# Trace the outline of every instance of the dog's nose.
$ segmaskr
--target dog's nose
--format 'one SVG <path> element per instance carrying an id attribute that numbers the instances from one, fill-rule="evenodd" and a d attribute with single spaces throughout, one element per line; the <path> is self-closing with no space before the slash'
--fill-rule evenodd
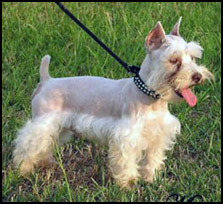
<path id="1" fill-rule="evenodd" d="M 196 83 L 197 83 L 201 80 L 202 76 L 200 73 L 196 73 L 192 76 L 192 80 Z"/>

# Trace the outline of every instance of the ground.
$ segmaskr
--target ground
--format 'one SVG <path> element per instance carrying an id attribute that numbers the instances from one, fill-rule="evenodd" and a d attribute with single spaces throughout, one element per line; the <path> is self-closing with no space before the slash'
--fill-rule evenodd
<path id="1" fill-rule="evenodd" d="M 38 169 L 33 175 L 23 178 L 12 168 L 12 158 L 13 142 L 17 131 L 31 115 L 30 102 L 31 94 L 39 80 L 39 66 L 41 58 L 46 54 L 50 54 L 52 58 L 50 69 L 51 76 L 60 77 L 88 75 L 102 76 L 116 79 L 131 76 L 76 25 L 54 4 L 40 2 L 36 3 L 4 2 L 2 6 L 2 65 L 3 69 L 2 76 L 2 176 L 2 201 L 157 201 L 164 201 L 173 193 L 180 194 L 186 200 L 197 194 L 201 195 L 204 201 L 221 201 L 221 184 L 220 180 L 221 170 L 221 70 L 221 4 L 216 2 L 202 3 L 118 3 L 64 3 L 68 8 L 88 27 L 119 56 L 131 64 L 140 65 L 145 55 L 143 44 L 146 36 L 159 19 L 168 34 L 180 16 L 183 16 L 180 33 L 187 41 L 192 40 L 200 42 L 204 49 L 204 57 L 199 61 L 206 65 L 215 76 L 215 83 L 208 83 L 194 88 L 199 102 L 194 108 L 189 108 L 186 103 L 170 106 L 171 112 L 178 117 L 182 125 L 182 134 L 177 138 L 177 142 L 173 150 L 169 151 L 167 159 L 165 163 L 166 167 L 158 174 L 155 182 L 149 185 L 141 180 L 131 191 L 121 190 L 113 181 L 107 167 L 107 148 L 81 139 L 74 138 L 72 142 L 65 146 L 55 148 L 55 155 L 57 163 L 50 170 Z"/>

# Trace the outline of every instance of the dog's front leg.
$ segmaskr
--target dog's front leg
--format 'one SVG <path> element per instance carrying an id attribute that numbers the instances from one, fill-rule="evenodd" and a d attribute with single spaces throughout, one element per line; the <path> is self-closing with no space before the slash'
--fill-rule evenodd
<path id="1" fill-rule="evenodd" d="M 165 155 L 165 151 L 164 144 L 161 142 L 157 142 L 159 141 L 155 142 L 147 148 L 146 152 L 144 153 L 146 154 L 144 159 L 140 168 L 140 173 L 141 173 L 144 180 L 150 183 L 152 183 L 155 175 L 156 170 L 160 170 L 164 164 Z"/>
<path id="2" fill-rule="evenodd" d="M 135 182 L 136 182 L 139 175 L 138 171 L 137 158 L 138 154 L 136 150 L 132 147 L 128 146 L 128 147 L 123 145 L 112 142 L 110 142 L 109 147 L 109 166 L 112 174 L 114 178 L 121 187 L 125 187 L 129 188 Z"/>

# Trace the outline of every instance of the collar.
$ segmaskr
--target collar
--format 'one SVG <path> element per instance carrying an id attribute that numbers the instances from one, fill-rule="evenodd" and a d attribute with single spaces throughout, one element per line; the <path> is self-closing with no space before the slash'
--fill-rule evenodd
<path id="1" fill-rule="evenodd" d="M 153 99 L 158 99 L 160 98 L 160 94 L 157 93 L 153 90 L 148 88 L 148 87 L 142 80 L 139 75 L 140 74 L 136 74 L 136 76 L 134 78 L 134 82 L 139 89 L 145 94 L 149 96 L 152 96 Z"/>

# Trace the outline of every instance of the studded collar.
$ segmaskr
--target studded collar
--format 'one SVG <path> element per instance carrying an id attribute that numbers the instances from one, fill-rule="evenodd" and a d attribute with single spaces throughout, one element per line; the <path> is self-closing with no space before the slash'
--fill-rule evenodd
<path id="1" fill-rule="evenodd" d="M 143 82 L 138 73 L 134 78 L 134 82 L 139 89 L 145 94 L 149 96 L 152 96 L 153 99 L 158 99 L 160 98 L 160 94 L 157 93 L 153 90 L 149 89 L 147 85 Z"/>

